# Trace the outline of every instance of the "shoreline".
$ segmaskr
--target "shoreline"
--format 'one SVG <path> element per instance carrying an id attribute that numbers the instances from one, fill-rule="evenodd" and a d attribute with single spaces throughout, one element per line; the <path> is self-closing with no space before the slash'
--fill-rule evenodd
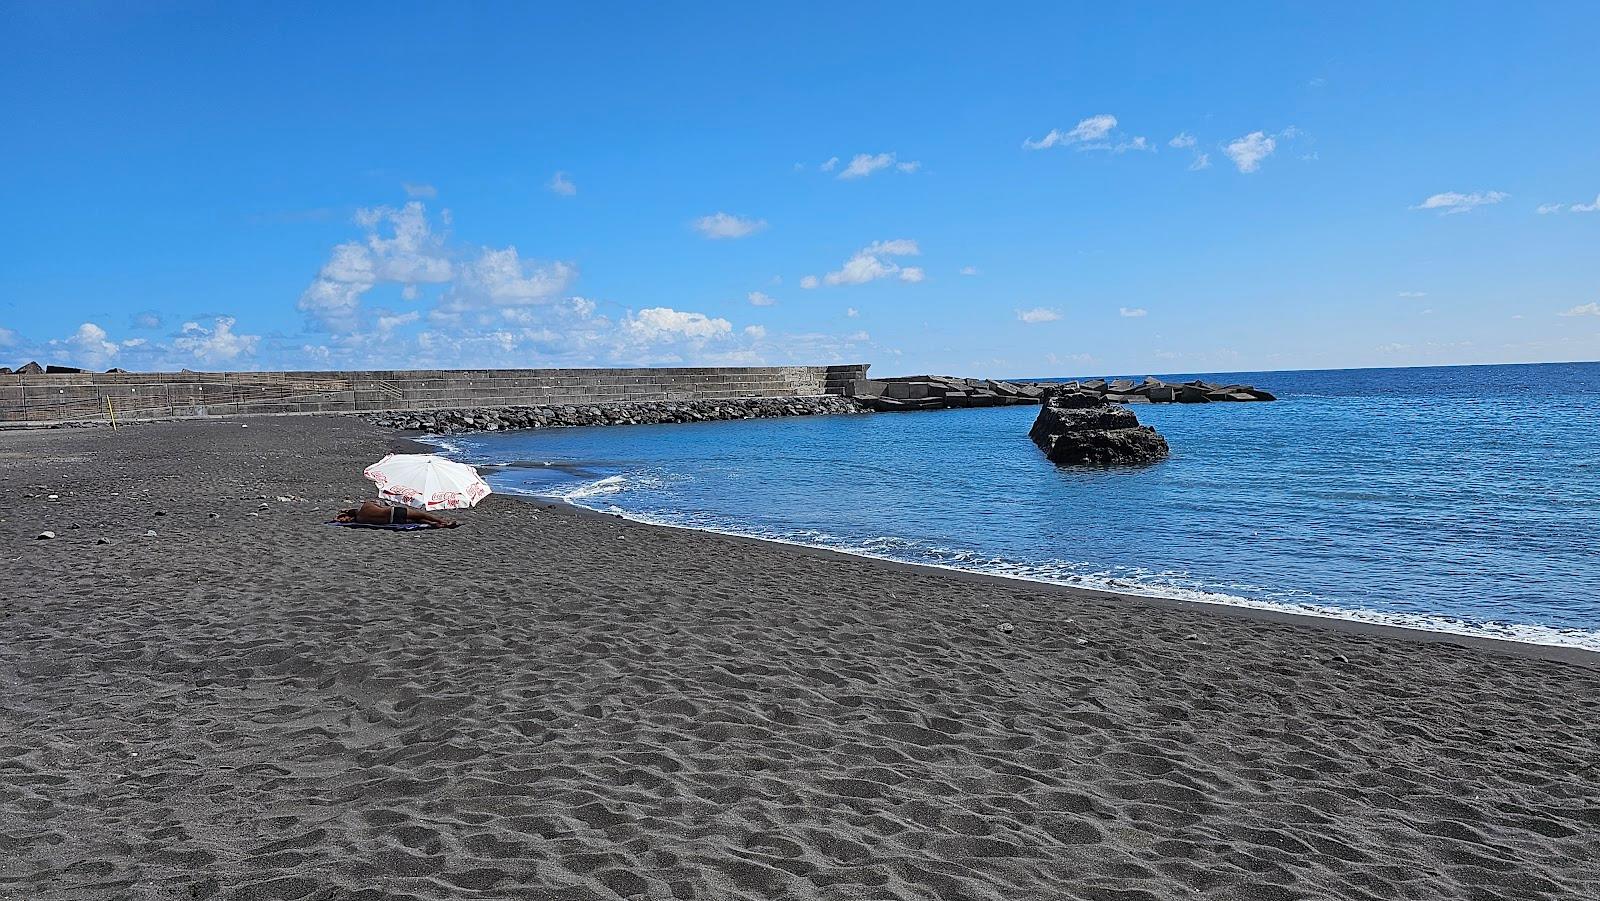
<path id="1" fill-rule="evenodd" d="M 1552 659 L 1535 646 L 1349 626 L 1079 590 L 637 522 L 563 503 L 491 495 L 451 531 L 392 533 L 324 527 L 332 511 L 372 491 L 359 473 L 388 449 L 418 450 L 406 437 L 349 418 L 283 418 L 0 434 L 0 538 L 16 562 L 0 614 L 0 748 L 1 895 L 53 901 L 120 901 L 125 898 L 500 898 L 863 901 L 1371 899 L 1549 901 L 1598 896 L 1600 662 Z"/>
<path id="2" fill-rule="evenodd" d="M 564 498 L 501 492 L 505 496 L 546 508 L 570 509 L 583 515 L 626 520 L 637 525 L 721 536 L 730 540 L 780 546 L 824 559 L 865 560 L 905 571 L 953 577 L 979 584 L 1053 589 L 1068 599 L 1080 597 L 1168 607 L 1188 611 L 1216 612 L 1248 621 L 1280 623 L 1310 629 L 1325 629 L 1418 642 L 1434 641 L 1539 659 L 1600 666 L 1600 651 L 1569 645 L 1549 644 L 1402 625 L 1244 605 L 1220 601 L 1212 602 L 1134 592 L 1102 590 L 1016 575 L 989 573 L 946 565 L 904 561 L 867 552 L 823 547 L 783 539 L 655 521 L 630 514 L 598 510 Z"/>
<path id="3" fill-rule="evenodd" d="M 1328 613 L 1284 609 L 1287 605 L 1243 597 L 1204 592 L 1223 599 L 1215 601 L 1072 585 L 1043 578 L 988 572 L 951 565 L 900 560 L 868 551 L 826 547 L 777 537 L 750 534 L 727 529 L 685 525 L 653 519 L 644 514 L 601 510 L 579 503 L 577 498 L 503 491 L 501 495 L 536 504 L 567 507 L 595 516 L 618 517 L 642 525 L 718 535 L 737 540 L 758 542 L 853 559 L 869 560 L 894 566 L 1032 586 L 1047 586 L 1069 594 L 1082 593 L 1098 597 L 1176 605 L 1180 607 L 1240 614 L 1250 618 L 1315 627 L 1347 628 L 1355 632 L 1421 640 L 1437 639 L 1467 646 L 1480 643 L 1512 653 L 1522 653 L 1543 659 L 1600 663 L 1600 649 L 1571 644 L 1503 637 L 1471 631 L 1460 631 L 1447 627 L 1460 621 L 1440 619 L 1440 627 L 1357 618 L 1366 614 L 1377 618 L 1402 615 L 1329 606 Z M 450 435 L 397 430 L 397 438 L 409 452 L 456 454 L 461 449 L 449 441 Z M 1551 627 L 1534 625 L 1527 628 L 1560 633 Z M 1465 629 L 1493 630 L 1461 622 Z"/>

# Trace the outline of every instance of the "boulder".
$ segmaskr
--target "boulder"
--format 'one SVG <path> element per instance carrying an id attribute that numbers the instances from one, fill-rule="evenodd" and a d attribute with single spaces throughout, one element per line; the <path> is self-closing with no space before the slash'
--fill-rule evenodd
<path id="1" fill-rule="evenodd" d="M 1131 393 L 1134 389 L 1135 385 L 1131 380 L 1125 379 L 1118 379 L 1109 383 L 1106 390 L 1119 393 Z"/>
<path id="2" fill-rule="evenodd" d="M 1183 403 L 1206 403 L 1210 401 L 1205 390 L 1193 384 L 1184 384 L 1178 388 L 1177 401 Z"/>
<path id="3" fill-rule="evenodd" d="M 1164 384 L 1149 387 L 1146 395 L 1151 402 L 1156 403 L 1170 403 L 1175 401 L 1177 396 L 1177 390 L 1170 386 Z"/>
<path id="4" fill-rule="evenodd" d="M 1269 392 L 1259 389 L 1247 387 L 1243 393 L 1250 394 L 1256 401 L 1275 401 L 1277 397 Z"/>
<path id="5" fill-rule="evenodd" d="M 888 382 L 866 379 L 857 379 L 849 383 L 846 387 L 846 395 L 857 397 L 868 397 L 883 396 L 885 390 L 888 386 Z"/>
<path id="6" fill-rule="evenodd" d="M 1106 405 L 1084 408 L 1069 408 L 1056 405 L 1053 399 L 1042 407 L 1029 435 L 1052 462 L 1062 466 L 1096 466 L 1147 465 L 1165 459 L 1170 452 L 1165 440 L 1151 427 L 1140 425 L 1134 414 L 1127 409 Z"/>

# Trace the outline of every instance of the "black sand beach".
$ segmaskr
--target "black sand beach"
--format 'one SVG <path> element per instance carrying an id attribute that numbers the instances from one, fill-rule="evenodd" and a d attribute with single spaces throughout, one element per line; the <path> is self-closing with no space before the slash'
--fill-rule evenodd
<path id="1" fill-rule="evenodd" d="M 493 496 L 454 531 L 398 535 L 323 527 L 333 510 L 370 489 L 359 473 L 398 439 L 349 418 L 262 418 L 0 434 L 0 537 L 11 560 L 0 605 L 0 898 L 31 899 L 1037 899 L 1144 901 L 1151 899 L 1591 899 L 1600 897 L 1600 662 L 1591 655 L 1101 595 L 931 571 L 625 521 Z"/>

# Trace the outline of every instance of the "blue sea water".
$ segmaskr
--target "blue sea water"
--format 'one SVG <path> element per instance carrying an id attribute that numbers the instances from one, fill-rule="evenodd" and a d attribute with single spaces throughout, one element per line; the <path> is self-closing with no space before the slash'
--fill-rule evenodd
<path id="1" fill-rule="evenodd" d="M 1036 406 L 692 424 L 545 430 L 451 436 L 447 448 L 455 457 L 493 466 L 485 474 L 497 491 L 551 496 L 648 521 L 781 540 L 894 559 L 1096 588 L 1298 612 L 1600 650 L 1600 363 L 1208 374 L 1207 380 L 1255 384 L 1280 396 L 1276 403 L 1136 406 L 1137 415 L 1168 438 L 1173 456 L 1150 468 L 1110 471 L 1058 470 L 1026 438 Z"/>

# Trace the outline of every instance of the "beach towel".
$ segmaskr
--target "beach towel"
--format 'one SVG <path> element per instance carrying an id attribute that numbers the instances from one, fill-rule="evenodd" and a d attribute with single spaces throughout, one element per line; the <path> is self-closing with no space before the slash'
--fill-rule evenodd
<path id="1" fill-rule="evenodd" d="M 435 528 L 425 523 L 392 523 L 376 524 L 353 522 L 327 521 L 325 525 L 353 528 L 372 529 L 396 531 L 409 531 Z"/>

